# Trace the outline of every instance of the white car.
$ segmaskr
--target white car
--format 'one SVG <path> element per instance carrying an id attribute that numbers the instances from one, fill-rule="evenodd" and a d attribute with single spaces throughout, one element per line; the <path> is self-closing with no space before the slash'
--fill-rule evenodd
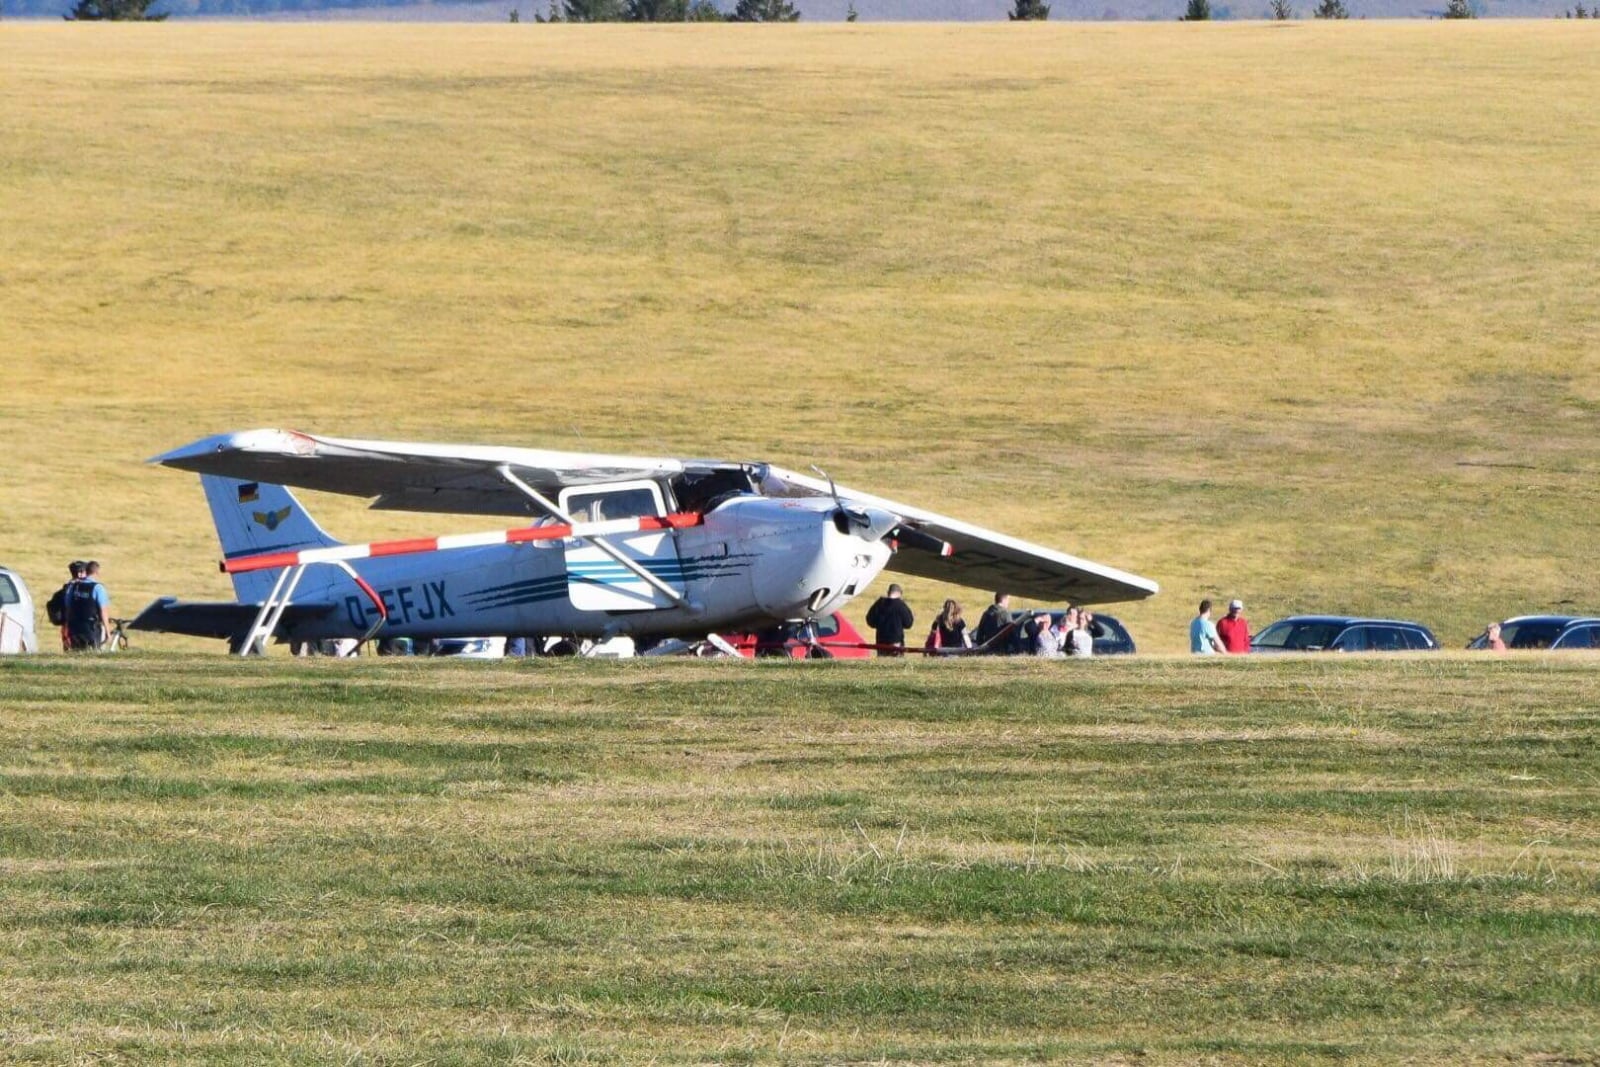
<path id="1" fill-rule="evenodd" d="M 500 658 L 504 656 L 506 641 L 505 637 L 437 638 L 433 643 L 431 655 L 477 659 L 482 658 Z"/>
<path id="2" fill-rule="evenodd" d="M 9 569 L 0 566 L 0 654 L 37 653 L 34 603 L 20 575 Z"/>
<path id="3" fill-rule="evenodd" d="M 431 655 L 467 658 L 500 658 L 506 655 L 507 639 L 503 637 L 437 638 L 432 643 Z M 598 658 L 629 658 L 635 655 L 635 644 L 630 637 L 620 636 L 601 642 L 581 642 L 576 653 Z M 559 643 L 571 644 L 566 639 L 544 638 L 543 654 L 554 654 L 554 647 Z"/>

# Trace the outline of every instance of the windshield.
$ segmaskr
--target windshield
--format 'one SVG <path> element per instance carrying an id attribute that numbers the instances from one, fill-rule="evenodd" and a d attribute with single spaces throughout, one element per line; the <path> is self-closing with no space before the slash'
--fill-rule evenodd
<path id="1" fill-rule="evenodd" d="M 20 604 L 20 596 L 15 585 L 9 575 L 0 574 L 0 605 Z"/>
<path id="2" fill-rule="evenodd" d="M 1508 622 L 1502 625 L 1501 636 L 1507 647 L 1511 649 L 1544 649 L 1550 647 L 1563 628 L 1563 623 L 1548 621 Z"/>
<path id="3" fill-rule="evenodd" d="M 1321 649 L 1328 647 L 1344 628 L 1343 624 L 1324 622 L 1309 622 L 1295 623 L 1287 621 L 1281 621 L 1270 626 L 1254 638 L 1252 644 L 1257 647 L 1291 650 Z"/>

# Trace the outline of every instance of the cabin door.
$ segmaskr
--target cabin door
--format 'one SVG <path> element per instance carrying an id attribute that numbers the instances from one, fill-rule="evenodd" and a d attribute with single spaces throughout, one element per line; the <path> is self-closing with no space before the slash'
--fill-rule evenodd
<path id="1" fill-rule="evenodd" d="M 627 611 L 650 610 L 674 606 L 670 598 L 588 541 L 574 538 L 564 542 L 569 599 L 575 609 L 591 611 Z M 594 522 L 646 516 L 660 517 L 666 514 L 660 486 L 648 480 L 591 487 L 574 487 L 563 490 L 559 500 L 561 508 L 579 522 Z M 674 533 L 669 530 L 607 535 L 606 540 L 682 596 L 685 583 Z"/>

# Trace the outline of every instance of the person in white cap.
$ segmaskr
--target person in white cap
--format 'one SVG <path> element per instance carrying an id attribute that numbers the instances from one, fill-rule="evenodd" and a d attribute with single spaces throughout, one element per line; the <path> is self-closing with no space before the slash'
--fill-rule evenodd
<path id="1" fill-rule="evenodd" d="M 1216 623 L 1216 628 L 1224 649 L 1228 653 L 1250 653 L 1250 627 L 1243 613 L 1244 606 L 1241 600 L 1234 599 L 1229 602 L 1227 615 Z"/>

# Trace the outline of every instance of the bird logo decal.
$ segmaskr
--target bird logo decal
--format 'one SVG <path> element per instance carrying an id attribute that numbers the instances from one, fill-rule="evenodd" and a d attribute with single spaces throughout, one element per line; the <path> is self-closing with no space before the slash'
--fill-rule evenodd
<path id="1" fill-rule="evenodd" d="M 255 522 L 270 531 L 275 531 L 280 524 L 290 516 L 291 508 L 287 506 L 276 511 L 261 512 L 257 511 L 252 513 Z"/>

